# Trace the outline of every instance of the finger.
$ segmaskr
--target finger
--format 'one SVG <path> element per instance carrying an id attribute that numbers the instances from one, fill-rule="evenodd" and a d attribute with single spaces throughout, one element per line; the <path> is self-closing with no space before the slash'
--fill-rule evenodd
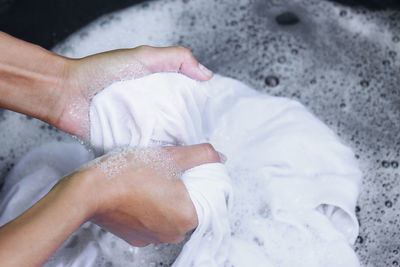
<path id="1" fill-rule="evenodd" d="M 148 46 L 141 46 L 135 49 L 138 49 L 138 58 L 152 73 L 159 72 L 173 72 L 171 71 L 179 72 L 193 79 L 201 81 L 205 81 L 211 79 L 213 75 L 213 73 L 197 61 L 197 60 L 189 49 L 185 47 L 168 47 L 160 48 Z"/>
<path id="2" fill-rule="evenodd" d="M 224 163 L 226 160 L 226 156 L 221 153 L 216 151 L 211 144 L 205 143 L 207 144 L 201 144 L 189 146 L 175 147 L 164 147 L 171 155 L 171 156 L 180 169 L 184 171 L 193 167 L 208 163 L 217 163 L 215 162 Z"/>

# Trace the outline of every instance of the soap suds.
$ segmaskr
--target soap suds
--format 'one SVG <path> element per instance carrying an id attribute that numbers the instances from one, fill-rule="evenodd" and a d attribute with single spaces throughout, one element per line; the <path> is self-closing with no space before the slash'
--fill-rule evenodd
<path id="1" fill-rule="evenodd" d="M 126 149 L 122 148 L 118 148 L 101 157 L 97 159 L 96 158 L 95 167 L 100 169 L 105 175 L 109 179 L 113 178 L 117 175 L 124 171 L 127 166 L 128 163 L 127 158 L 127 154 L 130 152 Z"/>
<path id="2" fill-rule="evenodd" d="M 169 152 L 161 147 L 127 147 L 123 148 L 116 148 L 104 155 L 84 165 L 81 169 L 86 168 L 98 168 L 103 172 L 108 179 L 111 179 L 125 171 L 128 166 L 133 164 L 135 166 L 135 170 L 140 170 L 140 168 L 150 168 L 168 179 L 179 178 L 182 172 L 171 156 Z"/>
<path id="3" fill-rule="evenodd" d="M 84 86 L 82 94 L 83 99 L 77 99 L 67 106 L 68 115 L 73 122 L 79 125 L 79 130 L 75 134 L 81 138 L 85 142 L 90 139 L 90 130 L 89 107 L 93 97 L 107 87 L 116 82 L 121 81 L 135 79 L 151 74 L 150 70 L 142 63 L 137 60 L 133 60 L 126 62 L 126 58 L 119 57 L 117 61 L 113 58 L 118 56 L 118 52 L 114 52 L 114 55 L 108 55 L 108 65 L 104 66 L 100 66 L 96 65 L 92 68 L 91 68 L 89 73 L 84 73 L 85 77 L 80 81 L 80 86 Z M 75 76 L 79 81 L 79 75 Z"/>

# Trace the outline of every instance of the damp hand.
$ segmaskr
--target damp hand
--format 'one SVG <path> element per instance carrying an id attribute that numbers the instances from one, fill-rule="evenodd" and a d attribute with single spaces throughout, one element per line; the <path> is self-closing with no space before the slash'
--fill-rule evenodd
<path id="1" fill-rule="evenodd" d="M 112 83 L 119 80 L 139 78 L 157 72 L 180 72 L 191 78 L 201 81 L 209 80 L 213 76 L 212 72 L 199 63 L 188 48 L 182 47 L 171 47 L 159 48 L 147 46 L 140 46 L 132 49 L 123 49 L 110 51 L 75 60 L 69 59 L 66 68 L 64 79 L 62 92 L 59 103 L 62 110 L 54 121 L 56 127 L 67 132 L 71 133 L 80 137 L 84 137 L 88 134 L 89 126 L 88 112 L 91 98 L 97 93 Z"/>
<path id="2" fill-rule="evenodd" d="M 201 81 L 209 80 L 212 76 L 211 72 L 198 63 L 188 48 L 174 47 L 158 48 L 146 46 L 141 46 L 131 49 L 123 49 L 106 52 L 79 59 L 71 59 L 58 55 L 40 47 L 18 39 L 0 31 L 0 107 L 28 115 L 46 122 L 62 130 L 81 137 L 87 137 L 89 130 L 89 117 L 88 113 L 91 97 L 113 82 L 123 79 L 131 79 L 157 72 L 180 72 L 194 79 Z"/>
<path id="3" fill-rule="evenodd" d="M 187 232 L 195 228 L 198 223 L 195 209 L 184 184 L 175 174 L 201 164 L 224 161 L 224 157 L 217 152 L 208 144 L 201 144 L 192 146 L 182 147 L 148 148 L 112 153 L 104 157 L 94 165 L 82 171 L 93 186 L 91 200 L 87 203 L 92 203 L 93 214 L 90 220 L 135 246 L 144 246 L 150 243 L 175 243 L 183 240 Z M 113 174 L 115 165 L 121 167 L 120 171 Z"/>
<path id="4" fill-rule="evenodd" d="M 186 232 L 197 226 L 197 214 L 186 189 L 182 181 L 173 175 L 177 168 L 182 171 L 205 163 L 220 162 L 225 160 L 208 143 L 185 147 L 178 147 L 158 148 L 162 153 L 149 153 L 143 150 L 138 154 L 134 152 L 128 153 L 107 155 L 94 165 L 85 167 L 67 176 L 54 186 L 48 194 L 22 214 L 15 219 L 0 227 L 0 257 L 2 266 L 42 266 L 45 262 L 67 239 L 71 234 L 85 222 L 91 220 L 120 237 L 131 244 L 138 246 L 162 242 L 173 243 L 181 241 L 184 237 Z M 103 163 L 108 167 L 122 166 L 122 171 L 110 177 Z"/>

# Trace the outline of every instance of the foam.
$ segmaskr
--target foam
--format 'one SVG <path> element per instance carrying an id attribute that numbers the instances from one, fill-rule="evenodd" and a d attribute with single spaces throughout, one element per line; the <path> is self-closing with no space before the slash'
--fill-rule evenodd
<path id="1" fill-rule="evenodd" d="M 117 66 L 112 66 L 112 67 L 104 65 L 104 62 L 99 62 L 99 63 L 95 61 L 91 63 L 93 65 L 88 76 L 81 78 L 84 79 L 87 87 L 83 88 L 83 92 L 85 99 L 87 99 L 89 103 L 96 94 L 113 83 L 119 81 L 128 80 L 142 77 L 151 73 L 149 70 L 142 62 L 133 58 L 127 59 L 127 57 L 121 57 L 121 55 L 114 55 Z M 90 63 L 90 56 L 88 60 Z M 103 65 L 97 65 L 101 63 Z"/>
<path id="2" fill-rule="evenodd" d="M 114 149 L 90 162 L 81 167 L 84 168 L 98 168 L 104 173 L 107 178 L 111 179 L 121 173 L 130 165 L 134 164 L 136 168 L 140 168 L 143 166 L 146 168 L 151 168 L 158 173 L 169 179 L 180 177 L 182 171 L 175 162 L 168 151 L 160 147 L 120 147 Z"/>
<path id="3" fill-rule="evenodd" d="M 121 149 L 117 149 L 112 151 L 104 156 L 99 158 L 95 162 L 95 167 L 100 169 L 105 175 L 106 177 L 110 179 L 124 171 L 126 169 L 128 162 L 126 156 L 127 158 L 127 150 Z"/>
<path id="4" fill-rule="evenodd" d="M 48 142 L 51 140 L 62 142 L 73 142 L 73 138 L 70 136 L 45 123 L 27 116 L 6 110 L 0 113 L 1 123 L 0 139 L 2 139 L 0 153 L 0 184 L 4 183 L 4 176 L 10 171 L 17 161 L 28 151 L 37 146 Z"/>
<path id="5" fill-rule="evenodd" d="M 159 173 L 169 179 L 175 178 L 179 178 L 182 173 L 182 171 L 176 163 L 171 156 L 169 152 L 162 148 L 158 147 L 152 147 L 150 148 L 136 148 L 134 151 L 133 156 L 136 162 L 144 164 L 147 168 L 149 166 Z"/>

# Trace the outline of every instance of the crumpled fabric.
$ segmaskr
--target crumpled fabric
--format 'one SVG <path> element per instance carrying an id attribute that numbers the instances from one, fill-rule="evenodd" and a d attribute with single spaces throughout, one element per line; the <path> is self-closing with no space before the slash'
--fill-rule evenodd
<path id="1" fill-rule="evenodd" d="M 262 179 L 263 186 L 258 189 L 264 191 L 273 217 L 296 227 L 302 231 L 315 231 L 328 242 L 344 244 L 336 246 L 342 259 L 349 257 L 341 266 L 357 266 L 356 258 L 348 245 L 354 241 L 358 233 L 358 225 L 354 212 L 361 175 L 350 149 L 340 143 L 335 134 L 297 102 L 282 98 L 273 97 L 258 93 L 242 83 L 228 78 L 217 76 L 207 83 L 199 83 L 179 74 L 163 73 L 148 76 L 138 80 L 120 82 L 114 84 L 94 98 L 90 111 L 91 125 L 91 143 L 97 151 L 106 152 L 113 148 L 123 146 L 146 146 L 157 144 L 190 145 L 208 141 L 229 157 L 229 165 L 250 170 Z M 191 238 L 173 266 L 223 266 L 226 262 L 233 263 L 242 260 L 230 258 L 230 249 L 237 243 L 231 237 L 230 225 L 224 221 L 229 207 L 227 199 L 232 200 L 233 196 L 226 185 L 226 179 L 219 179 L 217 173 L 204 174 L 196 173 L 197 179 L 191 177 L 195 169 L 187 173 L 182 178 L 196 207 L 199 219 L 198 234 Z M 309 266 L 321 266 L 325 256 L 316 254 L 309 262 Z M 267 256 L 252 256 L 263 265 L 269 260 Z M 256 250 L 254 244 L 240 248 L 244 252 L 247 248 Z M 203 212 L 214 209 L 220 210 L 211 214 Z M 214 179 L 214 185 L 207 184 L 207 179 Z M 197 196 L 192 193 L 193 188 L 200 192 Z M 247 262 L 238 266 L 248 266 Z M 213 190 L 213 194 L 209 194 L 209 190 Z"/>
<path id="2" fill-rule="evenodd" d="M 162 73 L 148 76 L 135 80 L 118 82 L 105 89 L 93 99 L 90 111 L 91 127 L 90 140 L 98 156 L 117 147 L 167 145 L 186 145 L 208 142 L 228 156 L 228 162 L 224 165 L 216 163 L 199 166 L 185 172 L 182 178 L 196 209 L 199 224 L 172 266 L 347 266 L 359 266 L 358 260 L 351 247 L 358 234 L 358 225 L 354 212 L 360 184 L 361 175 L 351 150 L 340 142 L 334 133 L 296 101 L 262 94 L 238 81 L 217 75 L 209 82 L 199 83 L 177 73 Z M 121 241 L 88 222 L 61 247 L 49 262 L 49 266 L 94 266 L 99 263 L 96 258 L 109 256 L 111 260 L 124 246 Z M 11 181 L 1 196 L 0 211 L 0 222 L 4 222 L 21 213 L 36 201 L 17 193 L 24 187 L 37 187 L 43 194 L 64 174 L 64 170 L 59 170 L 57 178 L 32 183 L 27 173 L 18 175 L 19 179 L 6 179 Z M 79 249 L 74 254 L 68 253 L 68 246 L 78 234 L 87 235 L 86 242 L 78 242 Z M 70 166 L 70 172 L 82 163 L 91 159 L 93 155 L 87 155 Z M 28 154 L 26 162 L 36 157 Z M 59 162 L 73 160 L 66 157 Z M 125 267 L 129 262 L 120 265 Z"/>

